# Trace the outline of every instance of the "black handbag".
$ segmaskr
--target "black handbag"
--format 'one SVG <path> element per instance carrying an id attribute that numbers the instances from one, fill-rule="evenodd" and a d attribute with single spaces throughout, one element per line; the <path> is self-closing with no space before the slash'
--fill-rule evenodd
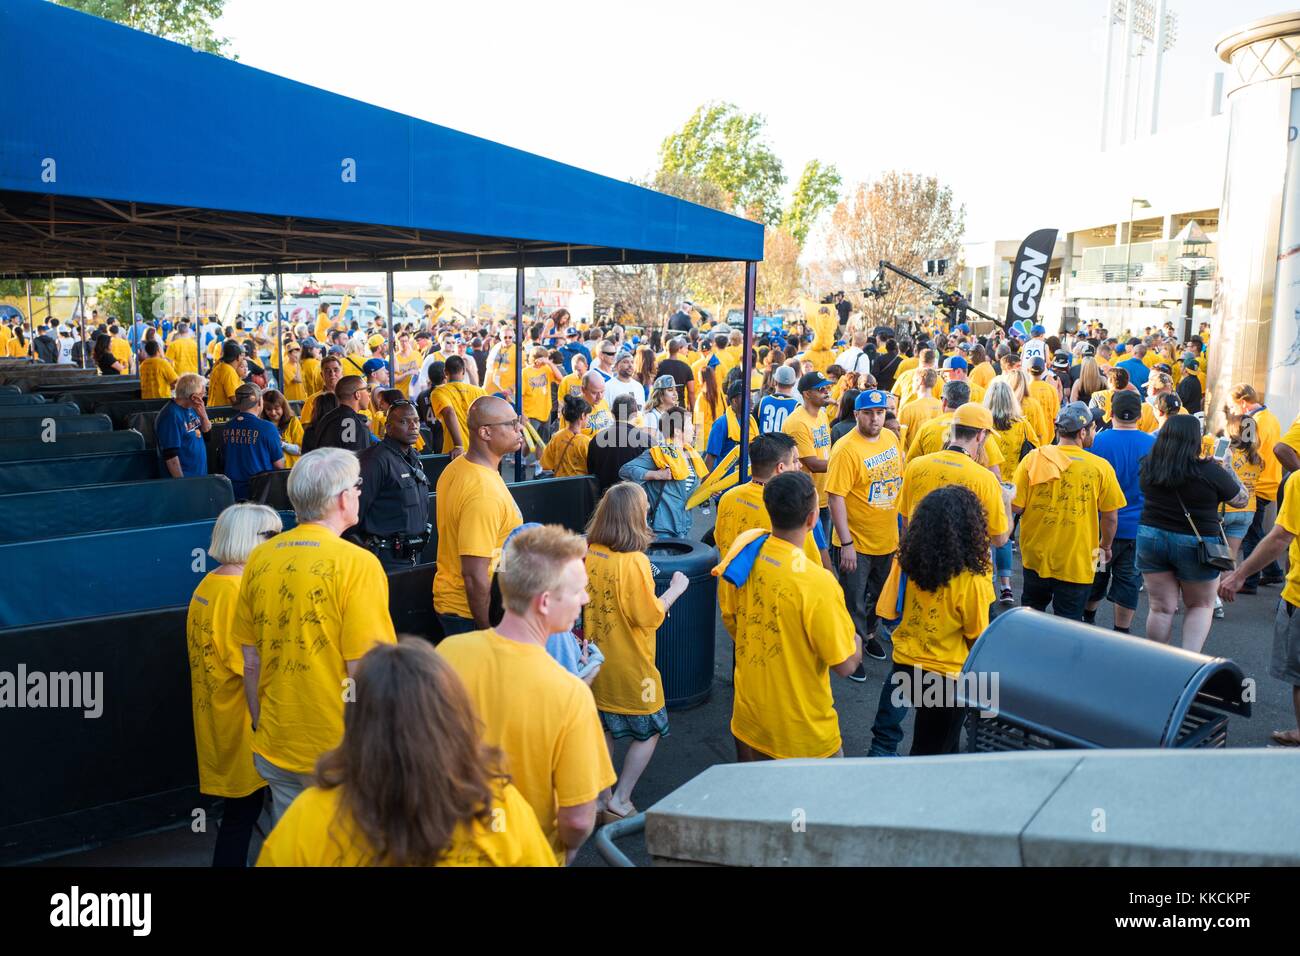
<path id="1" fill-rule="evenodd" d="M 1184 504 L 1180 495 L 1176 490 L 1175 495 L 1198 541 L 1198 558 L 1203 565 L 1227 572 L 1235 570 L 1236 565 L 1221 523 L 1216 516 L 1221 540 L 1208 540 L 1202 537 Z"/>

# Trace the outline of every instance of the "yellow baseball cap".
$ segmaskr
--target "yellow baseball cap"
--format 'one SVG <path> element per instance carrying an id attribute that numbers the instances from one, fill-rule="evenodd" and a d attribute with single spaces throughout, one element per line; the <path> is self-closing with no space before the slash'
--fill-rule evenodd
<path id="1" fill-rule="evenodd" d="M 956 410 L 953 417 L 953 424 L 972 428 L 992 430 L 994 426 L 992 414 L 985 406 L 971 402 L 967 402 Z"/>
<path id="2" fill-rule="evenodd" d="M 368 347 L 372 349 L 377 347 L 383 344 L 385 340 L 384 336 L 377 334 L 372 334 L 368 340 Z"/>

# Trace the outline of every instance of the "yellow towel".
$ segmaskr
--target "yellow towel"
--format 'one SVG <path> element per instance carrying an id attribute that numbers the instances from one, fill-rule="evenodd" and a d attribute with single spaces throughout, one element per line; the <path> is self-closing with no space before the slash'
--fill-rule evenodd
<path id="1" fill-rule="evenodd" d="M 1072 465 L 1073 459 L 1058 446 L 1044 445 L 1029 456 L 1028 477 L 1030 486 L 1058 479 Z"/>
<path id="2" fill-rule="evenodd" d="M 697 477 L 703 478 L 709 470 L 695 449 L 681 447 L 671 444 L 662 444 L 651 448 L 652 459 L 658 468 L 668 468 L 672 475 L 672 480 L 678 481 L 689 477 L 692 466 Z"/>

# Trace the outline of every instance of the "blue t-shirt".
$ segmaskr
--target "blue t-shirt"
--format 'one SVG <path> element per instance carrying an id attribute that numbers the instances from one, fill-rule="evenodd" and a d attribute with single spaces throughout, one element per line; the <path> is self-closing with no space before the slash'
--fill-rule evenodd
<path id="1" fill-rule="evenodd" d="M 1111 464 L 1128 503 L 1119 511 L 1115 537 L 1119 539 L 1135 539 L 1143 506 L 1143 498 L 1139 482 L 1139 465 L 1141 460 L 1149 454 L 1155 442 L 1155 435 L 1136 430 L 1110 428 L 1097 435 L 1090 450 Z"/>
<path id="2" fill-rule="evenodd" d="M 799 399 L 792 396 L 768 395 L 759 402 L 757 421 L 761 435 L 781 431 L 785 418 L 799 405 Z"/>
<path id="3" fill-rule="evenodd" d="M 275 425 L 246 412 L 237 415 L 226 424 L 222 435 L 224 463 L 224 472 L 231 481 L 236 499 L 241 500 L 247 498 L 250 476 L 272 470 L 275 462 L 283 458 L 282 441 Z"/>
<path id="4" fill-rule="evenodd" d="M 706 447 L 706 454 L 713 455 L 715 459 L 715 464 L 727 455 L 739 443 L 728 438 L 727 419 L 725 414 L 715 420 L 710 429 Z M 751 436 L 751 440 L 756 436 Z"/>
<path id="5" fill-rule="evenodd" d="M 1131 383 L 1140 390 L 1144 398 L 1146 393 L 1146 387 L 1150 374 L 1150 370 L 1141 359 L 1135 357 L 1119 362 L 1118 367 L 1123 368 L 1129 375 Z"/>
<path id="6" fill-rule="evenodd" d="M 576 355 L 583 355 L 590 369 L 592 361 L 591 353 L 585 345 L 578 343 L 570 343 L 564 345 L 558 350 L 561 354 L 563 367 L 566 374 L 571 374 L 573 370 L 573 360 Z"/>
<path id="7" fill-rule="evenodd" d="M 204 476 L 208 474 L 206 451 L 199 415 L 191 408 L 184 407 L 170 400 L 159 412 L 155 421 L 155 431 L 157 446 L 161 453 L 169 449 L 176 449 L 183 477 Z M 170 473 L 163 470 L 164 478 Z"/>

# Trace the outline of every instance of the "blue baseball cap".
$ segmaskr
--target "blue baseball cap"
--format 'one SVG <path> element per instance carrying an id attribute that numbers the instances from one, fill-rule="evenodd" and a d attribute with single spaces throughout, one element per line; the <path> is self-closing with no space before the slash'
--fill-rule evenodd
<path id="1" fill-rule="evenodd" d="M 797 386 L 800 393 L 815 390 L 834 385 L 831 381 L 827 379 L 819 372 L 814 371 L 805 374 L 800 379 Z"/>
<path id="2" fill-rule="evenodd" d="M 965 358 L 958 356 L 952 356 L 945 359 L 943 363 L 943 368 L 948 369 L 956 369 L 967 370 L 969 365 Z"/>
<path id="3" fill-rule="evenodd" d="M 576 337 L 580 335 L 579 330 L 575 327 L 569 327 L 566 332 L 566 337 Z"/>
<path id="4" fill-rule="evenodd" d="M 888 399 L 886 393 L 878 389 L 869 389 L 861 392 L 854 401 L 854 410 L 883 409 L 888 407 Z"/>
<path id="5" fill-rule="evenodd" d="M 1037 324 L 1032 327 L 1031 332 L 1032 335 L 1043 335 L 1046 331 L 1045 327 L 1039 324 Z"/>
<path id="6" fill-rule="evenodd" d="M 362 366 L 362 371 L 364 375 L 368 376 L 377 371 L 388 369 L 388 363 L 383 359 L 377 358 L 373 358 L 366 361 Z"/>

